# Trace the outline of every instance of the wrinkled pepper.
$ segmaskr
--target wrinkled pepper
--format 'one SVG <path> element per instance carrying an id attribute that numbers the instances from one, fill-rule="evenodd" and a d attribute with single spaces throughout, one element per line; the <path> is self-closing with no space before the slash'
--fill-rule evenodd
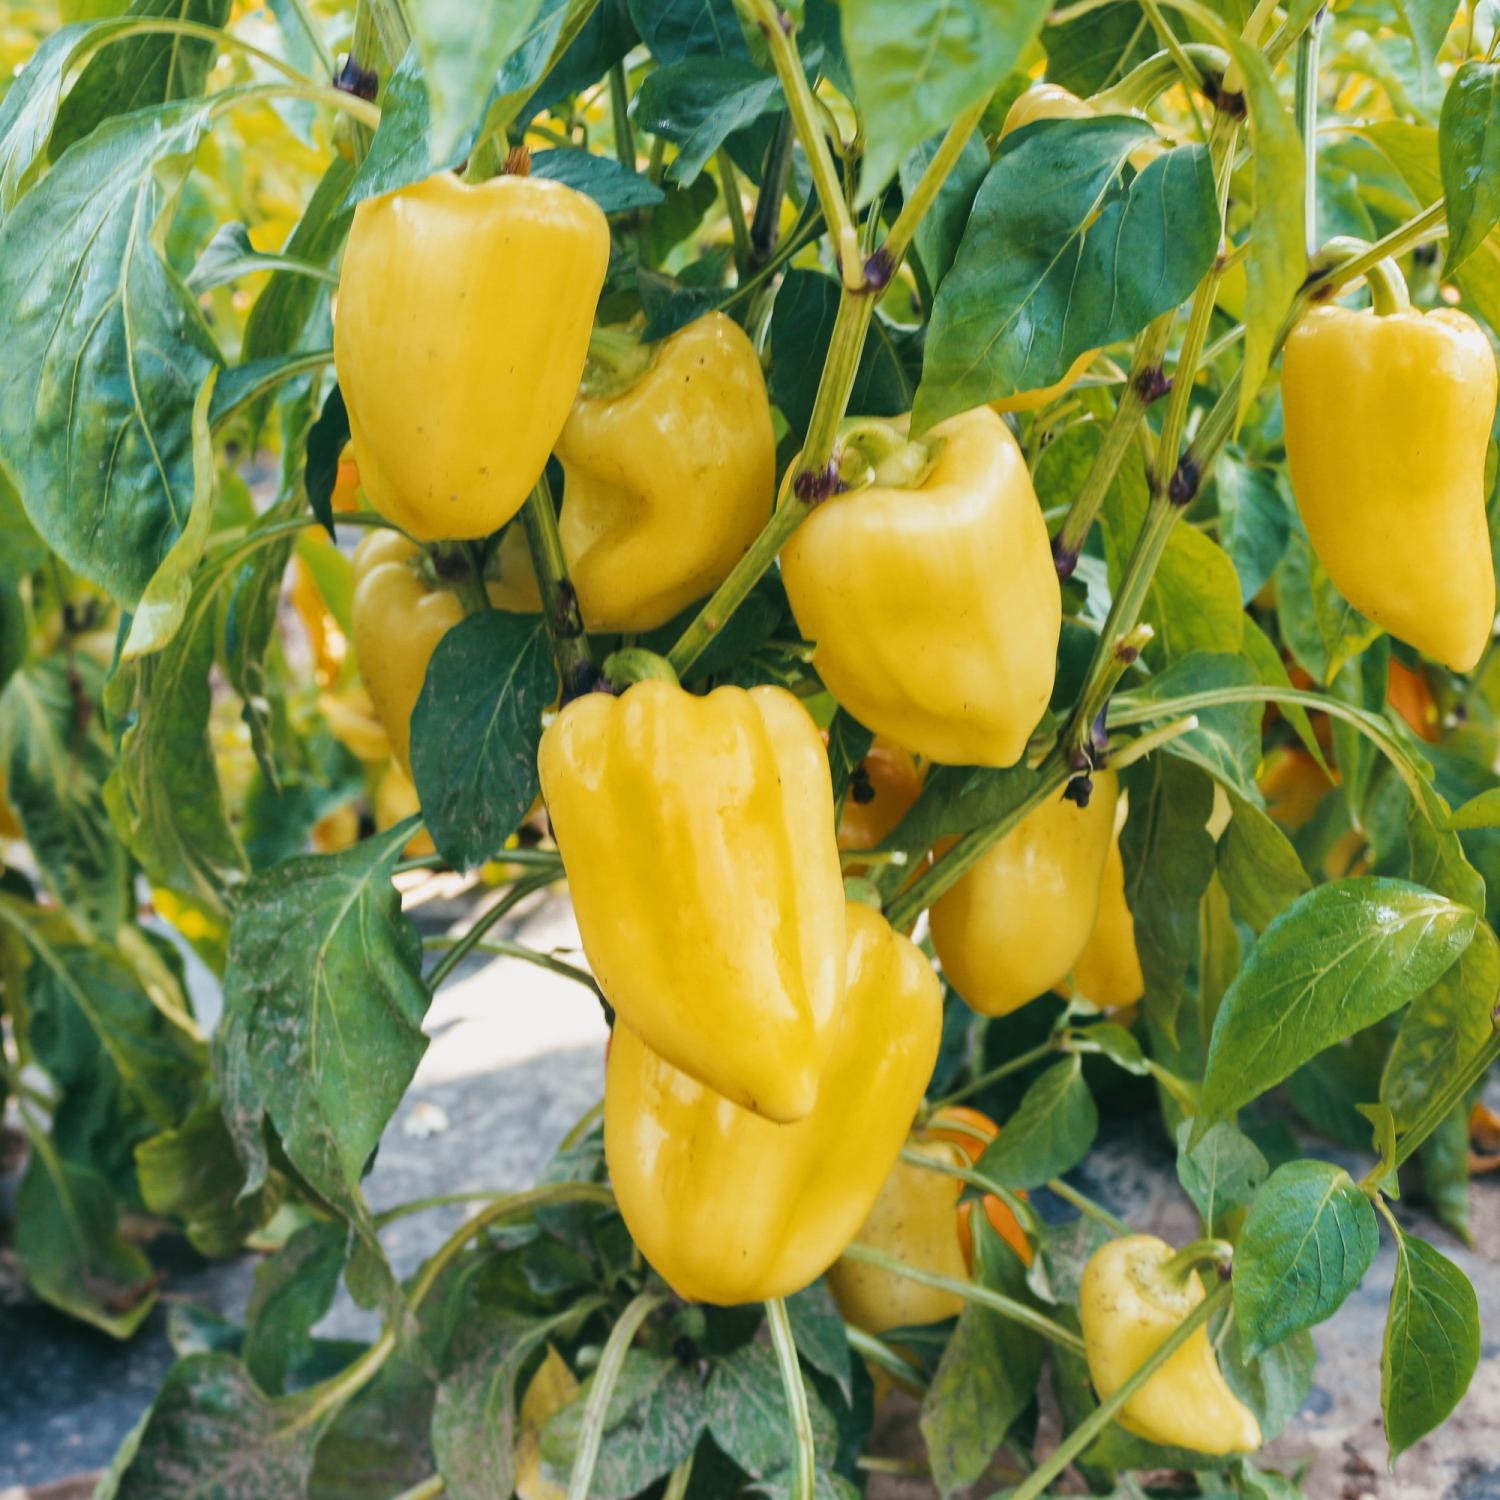
<path id="1" fill-rule="evenodd" d="M 597 981 L 622 1021 L 670 1065 L 743 1107 L 784 1123 L 810 1114 L 838 1027 L 845 966 L 844 905 L 827 757 L 814 723 L 795 696 L 776 686 L 724 687 L 698 698 L 665 681 L 647 680 L 621 694 L 591 693 L 565 706 L 544 732 L 538 762 L 543 794 L 569 879 L 582 942 Z"/>
<path id="2" fill-rule="evenodd" d="M 1095 771 L 1092 792 L 1086 809 L 1061 796 L 1033 810 L 932 906 L 929 915 L 931 936 L 946 978 L 974 1010 L 989 1016 L 1005 1015 L 1060 984 L 1074 967 L 1094 928 L 1099 909 L 1101 881 L 1113 832 L 1118 785 L 1112 770 Z"/>
<path id="3" fill-rule="evenodd" d="M 941 1030 L 942 990 L 926 957 L 871 908 L 851 902 L 848 909 L 845 997 L 835 1016 L 830 1047 L 813 1111 L 795 1124 L 778 1125 L 719 1096 L 657 1056 L 622 1020 L 615 1027 L 606 1072 L 604 1136 L 607 1161 L 619 1208 L 638 1247 L 676 1293 L 686 1298 L 728 1305 L 792 1294 L 820 1276 L 853 1238 L 896 1160 L 936 1059 Z M 715 1023 L 719 1014 L 711 1002 L 702 1005 L 702 1025 Z"/>
<path id="4" fill-rule="evenodd" d="M 1100 885 L 1098 913 L 1088 940 L 1072 967 L 1072 989 L 1104 1010 L 1119 1010 L 1135 1004 L 1144 997 L 1145 984 L 1136 944 L 1134 920 L 1125 896 L 1125 874 L 1119 841 L 1128 805 L 1126 797 L 1119 798 L 1114 829 L 1107 852 Z"/>
<path id="5" fill-rule="evenodd" d="M 555 446 L 565 476 L 559 531 L 586 628 L 601 632 L 643 632 L 664 624 L 723 581 L 770 517 L 776 486 L 775 443 L 769 400 L 759 358 L 745 331 L 723 314 L 711 313 L 644 351 L 650 362 L 620 388 L 591 360 L 581 392 Z M 633 341 L 627 338 L 622 367 L 629 373 Z"/>
<path id="6" fill-rule="evenodd" d="M 942 763 L 1009 766 L 1020 758 L 1052 692 L 1061 619 L 1061 595 L 1046 528 L 1021 450 L 1002 419 L 985 406 L 937 424 L 918 442 L 906 440 L 906 420 L 857 424 L 844 449 L 846 463 L 868 453 L 871 484 L 826 499 L 801 524 L 781 553 L 783 580 L 800 629 L 815 644 L 814 667 L 836 699 L 862 723 L 920 755 Z"/>
<path id="7" fill-rule="evenodd" d="M 395 531 L 374 530 L 359 544 L 354 557 L 355 590 L 352 611 L 352 634 L 357 667 L 399 767 L 410 777 L 410 722 L 432 655 L 443 635 L 464 617 L 465 611 L 457 593 L 440 580 L 428 553 Z M 493 583 L 488 587 L 493 601 L 497 592 Z"/>
<path id="8" fill-rule="evenodd" d="M 1425 313 L 1408 308 L 1386 314 L 1325 304 L 1300 319 L 1285 343 L 1281 383 L 1286 447 L 1292 487 L 1313 548 L 1338 591 L 1374 623 L 1458 673 L 1474 668 L 1490 638 L 1496 611 L 1494 571 L 1485 512 L 1485 464 L 1498 387 L 1495 358 L 1485 335 L 1469 316 L 1448 307 Z"/>
<path id="9" fill-rule="evenodd" d="M 575 397 L 610 250 L 606 217 L 591 199 L 557 181 L 507 174 L 475 185 L 443 172 L 410 187 L 362 202 L 356 211 L 343 261 L 335 329 L 335 362 L 363 487 L 373 507 L 420 540 L 486 537 L 516 513 L 541 474 Z"/>
<path id="10" fill-rule="evenodd" d="M 924 1270 L 963 1280 L 972 1272 L 971 1202 L 957 1202 L 966 1185 L 959 1178 L 898 1159 L 854 1240 Z M 877 1336 L 893 1328 L 935 1323 L 961 1312 L 963 1297 L 864 1262 L 841 1259 L 828 1272 L 828 1284 L 846 1320 Z M 977 1111 L 952 1106 L 937 1113 L 907 1141 L 911 1150 L 940 1166 L 965 1167 L 976 1161 L 997 1131 L 993 1122 Z M 995 1195 L 985 1195 L 984 1204 L 989 1221 L 1012 1248 L 1029 1264 L 1032 1248 L 1010 1210 Z"/>
<path id="11" fill-rule="evenodd" d="M 1089 1371 L 1101 1401 L 1110 1398 L 1206 1296 L 1196 1270 L 1179 1279 L 1164 1268 L 1175 1252 L 1153 1235 L 1133 1235 L 1112 1240 L 1095 1252 L 1086 1266 L 1080 1289 L 1080 1313 Z M 1200 1327 L 1125 1404 L 1115 1419 L 1124 1429 L 1150 1441 L 1214 1455 L 1254 1452 L 1262 1442 L 1258 1419 L 1232 1392 L 1218 1364 L 1206 1327 Z"/>

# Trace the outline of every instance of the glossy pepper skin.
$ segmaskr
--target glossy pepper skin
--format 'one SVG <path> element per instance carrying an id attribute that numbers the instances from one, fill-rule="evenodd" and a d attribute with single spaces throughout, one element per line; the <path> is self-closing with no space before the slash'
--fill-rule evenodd
<path id="1" fill-rule="evenodd" d="M 856 1234 L 895 1161 L 936 1059 L 941 1029 L 941 988 L 925 956 L 870 908 L 853 902 L 848 907 L 845 999 L 835 1019 L 831 1046 L 813 1111 L 795 1124 L 778 1125 L 730 1102 L 663 1061 L 623 1022 L 615 1027 L 606 1073 L 604 1146 L 617 1203 L 635 1242 L 673 1290 L 685 1298 L 728 1305 L 792 1294 L 821 1275 Z"/>
<path id="2" fill-rule="evenodd" d="M 1473 320 L 1455 309 L 1394 311 L 1386 316 L 1329 305 L 1314 309 L 1295 326 L 1284 347 L 1282 381 L 1285 438 L 1292 488 L 1312 545 L 1335 586 L 1356 608 L 1392 634 L 1457 672 L 1475 666 L 1490 637 L 1497 602 L 1485 509 L 1484 463 L 1496 404 L 1497 372 L 1489 342 Z"/>
<path id="3" fill-rule="evenodd" d="M 1086 945 L 1098 915 L 1101 881 L 1113 830 L 1118 787 L 1113 771 L 1095 771 L 1089 805 L 1083 809 L 1061 796 L 1033 810 L 932 906 L 929 916 L 932 939 L 946 977 L 974 1010 L 989 1016 L 1006 1015 L 1064 981 Z"/>
<path id="4" fill-rule="evenodd" d="M 1119 799 L 1115 830 L 1107 851 L 1101 880 L 1097 918 L 1087 942 L 1072 966 L 1073 990 L 1105 1010 L 1118 1010 L 1133 1005 L 1144 997 L 1145 985 L 1136 944 L 1134 920 L 1125 896 L 1125 873 L 1118 840 L 1127 801 Z"/>
<path id="5" fill-rule="evenodd" d="M 1153 1353 L 1204 1298 L 1204 1289 L 1195 1271 L 1179 1283 L 1162 1269 L 1174 1253 L 1169 1245 L 1154 1236 L 1134 1235 L 1110 1241 L 1091 1256 L 1080 1286 L 1080 1313 L 1090 1375 L 1101 1399 L 1108 1399 Z M 1263 1441 L 1256 1416 L 1232 1393 L 1216 1360 L 1206 1327 L 1200 1327 L 1125 1404 L 1115 1419 L 1123 1428 L 1147 1440 L 1213 1455 L 1254 1452 Z"/>
<path id="6" fill-rule="evenodd" d="M 362 484 L 372 506 L 420 540 L 486 537 L 516 513 L 540 475 L 576 394 L 609 255 L 609 233 L 604 215 L 591 199 L 556 181 L 505 175 L 474 185 L 442 172 L 408 188 L 359 204 L 342 264 L 335 332 L 335 360 Z"/>
<path id="7" fill-rule="evenodd" d="M 352 632 L 357 665 L 375 712 L 389 739 L 391 750 L 403 772 L 410 778 L 410 721 L 433 653 L 441 637 L 464 617 L 464 608 L 456 592 L 438 582 L 425 551 L 395 531 L 371 530 L 355 551 Z"/>
<path id="8" fill-rule="evenodd" d="M 594 974 L 622 1021 L 668 1063 L 740 1106 L 782 1123 L 811 1113 L 838 1028 L 845 969 L 844 903 L 827 758 L 814 722 L 794 696 L 779 687 L 721 688 L 702 698 L 662 681 L 644 681 L 619 696 L 592 693 L 565 706 L 544 732 L 538 760 L 542 790 L 569 879 L 582 941 Z"/>
<path id="9" fill-rule="evenodd" d="M 961 1179 L 898 1159 L 855 1240 L 922 1269 L 962 1280 L 972 1272 L 972 1244 L 969 1220 L 974 1204 L 958 1202 L 966 1184 Z M 863 1262 L 841 1259 L 828 1271 L 828 1283 L 846 1320 L 877 1336 L 893 1328 L 933 1323 L 958 1314 L 964 1305 L 962 1297 Z M 955 1107 L 940 1111 L 907 1142 L 911 1150 L 941 1165 L 965 1167 L 976 1161 L 997 1131 L 993 1122 L 977 1111 Z M 1004 1239 L 1029 1264 L 1033 1251 L 1009 1209 L 991 1194 L 984 1199 L 988 1219 Z"/>
<path id="10" fill-rule="evenodd" d="M 555 447 L 565 475 L 559 531 L 585 624 L 592 631 L 642 632 L 662 625 L 723 581 L 770 517 L 776 490 L 775 444 L 769 400 L 759 358 L 745 331 L 723 314 L 711 312 L 662 342 L 647 372 L 619 395 L 577 398 Z"/>
<path id="11" fill-rule="evenodd" d="M 925 437 L 936 458 L 912 488 L 872 486 L 835 496 L 819 505 L 794 533 L 781 555 L 783 580 L 800 629 L 816 646 L 814 665 L 829 690 L 859 721 L 917 754 L 942 763 L 1008 766 L 1020 758 L 1052 692 L 1061 619 L 1061 595 L 1047 532 L 1020 448 L 999 415 L 984 406 L 936 425 Z"/>

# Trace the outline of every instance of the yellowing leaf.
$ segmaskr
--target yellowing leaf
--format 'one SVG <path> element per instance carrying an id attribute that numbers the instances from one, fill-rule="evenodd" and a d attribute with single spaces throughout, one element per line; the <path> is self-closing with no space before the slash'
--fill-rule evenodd
<path id="1" fill-rule="evenodd" d="M 578 1394 L 580 1385 L 567 1364 L 549 1343 L 543 1362 L 527 1387 L 520 1407 L 520 1426 L 515 1456 L 516 1493 L 519 1500 L 566 1500 L 566 1489 L 541 1476 L 540 1433 L 547 1420 Z"/>

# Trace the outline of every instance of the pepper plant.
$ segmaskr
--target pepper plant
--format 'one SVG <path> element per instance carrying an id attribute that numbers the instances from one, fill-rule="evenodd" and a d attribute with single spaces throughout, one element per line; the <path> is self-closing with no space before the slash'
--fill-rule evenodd
<path id="1" fill-rule="evenodd" d="M 1494 664 L 1495 334 L 1500 327 L 1500 28 L 1481 0 L 1258 0 L 494 0 L 272 0 L 19 9 L 0 36 L 22 63 L 0 98 L 0 836 L 1 1097 L 28 1145 L 10 1233 L 33 1293 L 118 1339 L 137 1332 L 164 1290 L 134 1225 L 168 1223 L 206 1257 L 265 1252 L 242 1323 L 174 1322 L 180 1357 L 97 1493 L 118 1497 L 854 1495 L 898 1461 L 868 1451 L 875 1406 L 896 1386 L 920 1399 L 925 1471 L 944 1496 L 984 1479 L 1025 1500 L 1061 1482 L 1127 1495 L 1168 1469 L 1203 1496 L 1301 1493 L 1262 1455 L 1311 1390 L 1315 1329 L 1395 1244 L 1378 1398 L 1393 1461 L 1461 1402 L 1480 1355 L 1477 1299 L 1458 1266 L 1410 1227 L 1413 1201 L 1466 1237 L 1469 1111 L 1497 1054 L 1500 684 Z M 423 1054 L 427 1006 L 467 957 L 494 951 L 590 987 L 614 1027 L 606 1100 L 579 1121 L 533 1189 L 490 1193 L 410 1278 L 392 1271 L 382 1230 L 445 1199 L 372 1214 L 360 1185 Z M 1203 1228 L 1184 1248 L 1138 1234 L 1073 1181 L 1103 1116 L 1150 1114 Z M 425 868 L 484 873 L 459 936 L 422 941 L 394 882 Z M 568 878 L 585 954 L 539 952 L 494 931 L 524 900 Z M 342 1284 L 382 1330 L 358 1347 L 313 1333 Z M 185 978 L 188 947 L 223 995 L 210 1029 Z"/>

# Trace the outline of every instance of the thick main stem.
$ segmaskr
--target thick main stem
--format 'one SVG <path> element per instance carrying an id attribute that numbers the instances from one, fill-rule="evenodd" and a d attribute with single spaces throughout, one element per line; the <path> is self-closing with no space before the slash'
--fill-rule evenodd
<path id="1" fill-rule="evenodd" d="M 565 703 L 593 687 L 595 669 L 575 590 L 570 581 L 557 523 L 556 510 L 546 473 L 542 475 L 522 508 L 522 519 L 548 631 L 562 683 L 562 699 Z"/>
<path id="2" fill-rule="evenodd" d="M 793 1451 L 792 1500 L 813 1500 L 816 1480 L 816 1455 L 809 1407 L 795 1342 L 784 1300 L 776 1298 L 766 1301 L 767 1320 L 789 1410 L 794 1442 Z"/>

